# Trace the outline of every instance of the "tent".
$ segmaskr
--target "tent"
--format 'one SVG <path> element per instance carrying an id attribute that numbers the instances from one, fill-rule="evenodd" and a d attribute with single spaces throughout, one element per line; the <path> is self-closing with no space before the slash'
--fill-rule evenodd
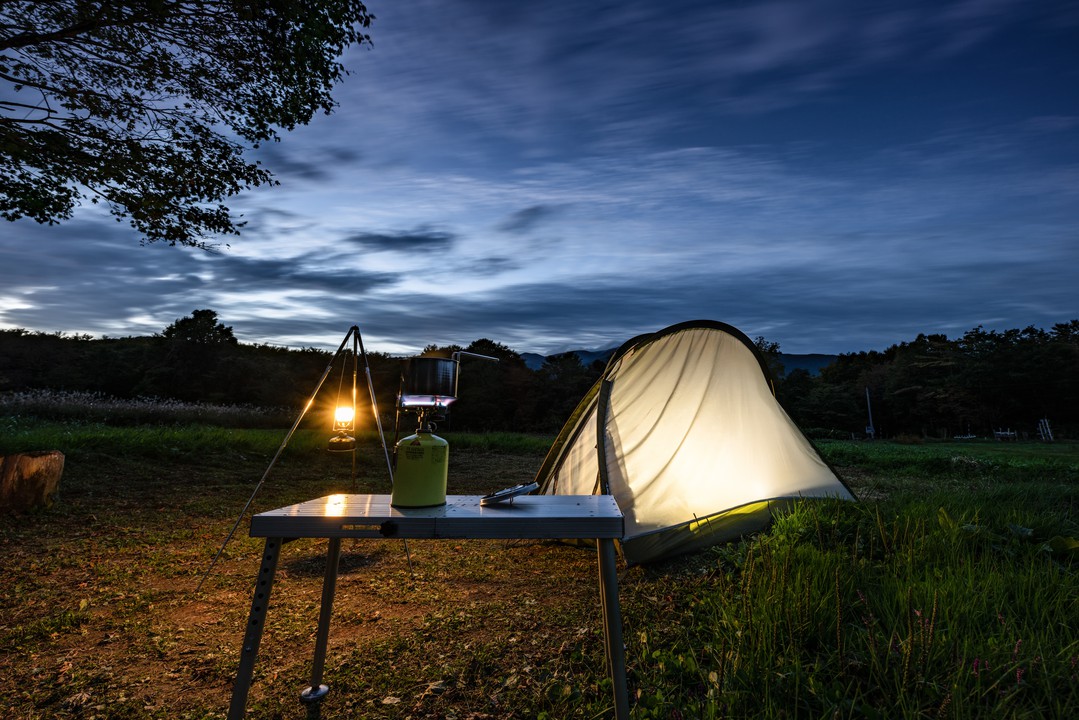
<path id="1" fill-rule="evenodd" d="M 646 562 L 736 538 L 767 526 L 773 511 L 803 497 L 854 498 L 848 487 L 839 479 L 777 402 L 770 372 L 761 353 L 747 336 L 729 324 L 695 320 L 631 339 L 614 353 L 600 379 L 581 401 L 556 439 L 536 477 L 541 494 L 613 494 L 626 519 L 622 555 L 631 563 Z"/>

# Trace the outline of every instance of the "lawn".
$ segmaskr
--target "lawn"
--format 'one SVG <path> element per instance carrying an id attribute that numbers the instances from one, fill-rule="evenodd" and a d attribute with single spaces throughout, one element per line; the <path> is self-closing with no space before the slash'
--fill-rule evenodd
<path id="1" fill-rule="evenodd" d="M 899 444 L 831 442 L 820 448 L 861 499 L 861 503 L 808 503 L 777 519 L 767 533 L 654 566 L 619 568 L 631 700 L 636 718 L 1067 717 L 1079 703 L 1079 588 L 1076 541 L 1079 536 L 1079 447 L 1073 444 Z M 0 453 L 58 448 L 68 455 L 59 498 L 53 507 L 0 519 L 0 709 L 4 718 L 224 718 L 262 544 L 239 531 L 199 592 L 196 586 L 283 437 L 283 431 L 182 427 L 119 427 L 0 418 Z M 325 680 L 333 688 L 321 711 L 324 718 L 609 718 L 611 695 L 604 664 L 594 552 L 549 542 L 409 542 L 412 572 L 402 542 L 353 540 L 344 544 Z M 307 683 L 318 613 L 325 541 L 300 540 L 284 546 L 249 707 L 249 718 L 304 718 L 297 694 Z M 372 438 L 363 439 L 355 483 L 347 457 L 324 452 L 324 435 L 300 431 L 255 499 L 255 512 L 335 492 L 387 492 L 384 456 Z M 447 436 L 451 442 L 450 493 L 482 493 L 532 479 L 550 439 L 511 435 Z"/>

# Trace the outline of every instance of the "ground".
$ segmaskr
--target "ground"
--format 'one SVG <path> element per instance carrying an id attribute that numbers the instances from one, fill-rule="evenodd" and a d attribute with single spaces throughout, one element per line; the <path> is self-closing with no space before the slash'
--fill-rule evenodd
<path id="1" fill-rule="evenodd" d="M 234 456 L 150 461 L 85 454 L 68 460 L 58 502 L 50 509 L 0 518 L 0 582 L 7 589 L 0 613 L 0 706 L 10 718 L 222 717 L 227 709 L 262 541 L 246 537 L 246 519 L 199 591 L 195 588 L 265 467 L 265 458 Z M 325 681 L 333 686 L 322 717 L 424 717 L 511 717 L 523 694 L 541 703 L 545 693 L 569 696 L 605 682 L 594 551 L 552 543 L 488 541 L 409 541 L 407 554 L 404 541 L 349 540 L 344 543 Z M 252 717 L 298 717 L 303 711 L 296 698 L 307 682 L 318 613 L 326 541 L 298 540 L 284 546 L 249 704 Z M 286 456 L 259 492 L 255 512 L 352 488 L 349 463 L 337 455 Z M 451 463 L 450 493 L 484 493 L 531 479 L 543 456 L 455 451 Z M 377 462 L 362 462 L 357 490 L 383 492 Z"/>

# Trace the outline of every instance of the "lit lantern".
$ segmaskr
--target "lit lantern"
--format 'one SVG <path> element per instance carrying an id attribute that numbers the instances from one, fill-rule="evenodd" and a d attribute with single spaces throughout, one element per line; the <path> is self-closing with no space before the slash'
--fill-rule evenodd
<path id="1" fill-rule="evenodd" d="M 353 406 L 339 406 L 335 409 L 333 430 L 338 431 L 349 432 L 353 430 L 353 426 L 355 415 Z"/>
<path id="2" fill-rule="evenodd" d="M 354 431 L 355 412 L 353 406 L 340 405 L 335 408 L 333 430 L 338 434 L 329 440 L 328 450 L 332 452 L 350 452 L 356 449 L 356 440 L 349 434 Z"/>

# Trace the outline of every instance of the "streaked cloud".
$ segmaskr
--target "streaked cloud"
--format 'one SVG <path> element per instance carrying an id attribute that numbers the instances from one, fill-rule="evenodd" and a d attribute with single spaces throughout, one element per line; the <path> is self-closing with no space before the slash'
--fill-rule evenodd
<path id="1" fill-rule="evenodd" d="M 542 205 L 534 205 L 514 212 L 499 225 L 500 231 L 512 234 L 524 234 L 537 228 L 547 219 L 553 216 L 556 212 L 555 208 Z"/>
<path id="2" fill-rule="evenodd" d="M 359 245 L 361 249 L 373 252 L 405 252 L 429 250 L 447 250 L 451 249 L 456 240 L 455 234 L 446 231 L 423 228 L 418 228 L 411 231 L 381 232 L 359 232 L 351 234 L 344 238 L 345 242 L 352 244 Z"/>

